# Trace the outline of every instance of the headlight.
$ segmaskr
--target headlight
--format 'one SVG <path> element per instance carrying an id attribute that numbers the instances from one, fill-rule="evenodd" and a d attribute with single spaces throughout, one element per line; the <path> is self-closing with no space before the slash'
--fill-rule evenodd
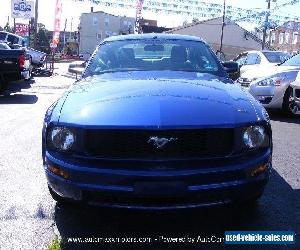
<path id="1" fill-rule="evenodd" d="M 246 146 L 251 149 L 260 147 L 264 142 L 266 136 L 264 127 L 260 126 L 251 126 L 245 130 L 243 136 L 243 140 Z"/>
<path id="2" fill-rule="evenodd" d="M 267 78 L 257 82 L 257 85 L 260 86 L 280 86 L 283 79 L 281 78 L 276 77 L 272 78 Z"/>
<path id="3" fill-rule="evenodd" d="M 55 127 L 53 128 L 52 128 L 49 134 L 49 139 L 51 143 L 54 148 L 63 151 L 67 151 L 71 149 L 74 144 L 75 140 L 75 136 L 73 132 L 67 128 L 63 127 Z"/>

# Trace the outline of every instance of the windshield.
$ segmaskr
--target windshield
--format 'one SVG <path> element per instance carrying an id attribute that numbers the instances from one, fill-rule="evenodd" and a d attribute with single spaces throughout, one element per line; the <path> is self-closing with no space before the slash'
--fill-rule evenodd
<path id="1" fill-rule="evenodd" d="M 148 39 L 122 40 L 103 43 L 94 54 L 89 64 L 85 73 L 85 76 L 87 76 L 109 72 L 132 71 L 161 71 L 165 70 L 174 71 L 186 71 L 215 74 L 216 75 L 223 76 L 224 72 L 217 59 L 205 43 L 196 41 L 181 40 L 161 39 L 150 38 Z"/>
<path id="2" fill-rule="evenodd" d="M 300 54 L 298 54 L 294 56 L 286 61 L 282 64 L 280 65 L 285 66 L 300 66 Z"/>
<path id="3" fill-rule="evenodd" d="M 0 49 L 4 49 L 9 50 L 11 49 L 8 45 L 4 43 L 0 43 Z"/>
<path id="4" fill-rule="evenodd" d="M 290 55 L 288 53 L 280 52 L 263 52 L 263 53 L 267 59 L 270 63 L 281 63 L 285 61 L 290 58 Z"/>

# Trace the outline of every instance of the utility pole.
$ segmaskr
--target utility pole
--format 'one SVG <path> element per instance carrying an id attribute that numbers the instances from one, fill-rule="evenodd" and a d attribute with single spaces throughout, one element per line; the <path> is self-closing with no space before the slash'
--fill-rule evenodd
<path id="1" fill-rule="evenodd" d="M 267 9 L 266 16 L 264 24 L 263 37 L 262 46 L 262 50 L 266 49 L 265 48 L 266 39 L 268 27 L 269 25 L 269 20 L 270 12 L 271 4 L 271 0 L 266 0 L 266 1 L 268 4 Z M 276 0 L 273 0 L 273 2 L 276 2 Z"/>
<path id="2" fill-rule="evenodd" d="M 63 48 L 65 48 L 66 40 L 66 33 L 67 21 L 67 17 L 65 20 L 64 32 L 63 35 L 64 42 L 63 45 L 64 43 Z"/>
<path id="3" fill-rule="evenodd" d="M 36 0 L 35 3 L 35 12 L 34 27 L 34 47 L 36 50 L 37 46 L 37 38 L 38 22 L 38 12 L 39 4 L 39 0 Z"/>
<path id="4" fill-rule="evenodd" d="M 222 28 L 221 35 L 220 50 L 219 48 L 220 53 L 222 53 L 223 45 L 224 30 L 225 26 L 225 22 L 226 8 L 226 0 L 224 0 L 223 13 Z"/>

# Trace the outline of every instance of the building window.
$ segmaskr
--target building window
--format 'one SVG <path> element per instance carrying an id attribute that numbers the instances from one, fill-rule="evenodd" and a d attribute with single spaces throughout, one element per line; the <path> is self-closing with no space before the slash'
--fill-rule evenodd
<path id="1" fill-rule="evenodd" d="M 297 44 L 298 40 L 298 32 L 294 32 L 293 35 L 293 44 Z"/>
<path id="2" fill-rule="evenodd" d="M 289 36 L 290 34 L 289 33 L 285 33 L 285 43 L 288 44 L 289 42 Z"/>
<path id="3" fill-rule="evenodd" d="M 97 17 L 93 17 L 93 24 L 94 26 L 98 24 L 98 20 Z"/>
<path id="4" fill-rule="evenodd" d="M 124 20 L 123 23 L 124 26 L 127 26 L 128 24 L 126 20 Z"/>
<path id="5" fill-rule="evenodd" d="M 284 42 L 284 33 L 280 33 L 279 36 L 279 44 L 283 44 Z"/>
<path id="6" fill-rule="evenodd" d="M 105 17 L 104 23 L 107 28 L 109 24 L 109 18 L 107 17 Z"/>
<path id="7" fill-rule="evenodd" d="M 102 36 L 102 35 L 98 33 L 97 35 L 97 39 L 100 40 L 101 40 Z"/>
<path id="8" fill-rule="evenodd" d="M 271 34 L 271 41 L 270 42 L 272 46 L 275 42 L 276 38 L 276 34 L 277 33 L 273 32 Z"/>

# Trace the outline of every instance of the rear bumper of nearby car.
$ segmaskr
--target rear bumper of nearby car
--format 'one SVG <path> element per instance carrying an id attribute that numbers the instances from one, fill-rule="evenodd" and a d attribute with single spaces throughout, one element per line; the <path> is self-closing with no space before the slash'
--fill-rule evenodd
<path id="1" fill-rule="evenodd" d="M 189 168 L 188 165 L 186 170 L 163 170 L 162 166 L 157 166 L 157 170 L 133 170 L 108 167 L 104 165 L 95 167 L 83 162 L 73 163 L 68 163 L 64 160 L 55 158 L 48 152 L 45 153 L 44 166 L 49 186 L 55 193 L 61 197 L 94 205 L 104 207 L 111 207 L 155 210 L 189 208 L 193 208 L 223 204 L 247 200 L 258 196 L 263 192 L 265 184 L 268 182 L 272 165 L 271 158 L 271 149 L 269 149 L 250 160 L 242 160 L 225 164 L 223 166 L 209 167 L 202 166 L 198 168 Z M 54 167 L 64 175 L 54 173 L 52 169 Z"/>
<path id="2" fill-rule="evenodd" d="M 29 70 L 25 70 L 21 72 L 22 79 L 29 80 L 31 77 L 30 71 Z"/>

